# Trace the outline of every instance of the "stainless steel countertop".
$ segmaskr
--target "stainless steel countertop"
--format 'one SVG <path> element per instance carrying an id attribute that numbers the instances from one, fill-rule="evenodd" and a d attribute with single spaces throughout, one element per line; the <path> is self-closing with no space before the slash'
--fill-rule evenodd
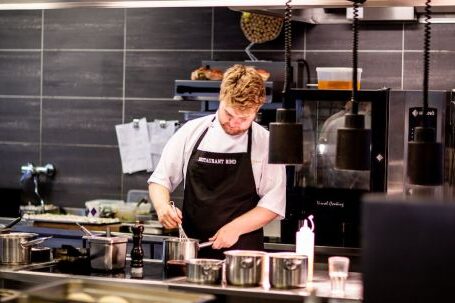
<path id="1" fill-rule="evenodd" d="M 330 282 L 327 271 L 315 271 L 314 276 L 314 281 L 310 283 L 304 288 L 285 290 L 271 289 L 268 280 L 267 268 L 263 274 L 264 279 L 261 287 L 239 287 L 227 285 L 225 281 L 220 285 L 205 285 L 195 284 L 187 282 L 185 277 L 179 277 L 162 280 L 157 280 L 118 278 L 93 276 L 89 276 L 55 273 L 39 272 L 31 271 L 34 266 L 39 266 L 38 264 L 32 265 L 13 267 L 0 266 L 0 279 L 6 279 L 37 284 L 52 282 L 63 279 L 83 279 L 118 284 L 144 285 L 177 290 L 182 290 L 220 295 L 236 296 L 273 299 L 278 300 L 293 300 L 302 301 L 303 297 L 313 296 L 325 298 L 334 298 L 357 301 L 361 301 L 363 291 L 361 274 L 353 272 L 350 273 L 347 281 L 345 297 L 332 297 L 330 290 Z M 146 260 L 146 262 L 158 262 L 155 260 Z"/>

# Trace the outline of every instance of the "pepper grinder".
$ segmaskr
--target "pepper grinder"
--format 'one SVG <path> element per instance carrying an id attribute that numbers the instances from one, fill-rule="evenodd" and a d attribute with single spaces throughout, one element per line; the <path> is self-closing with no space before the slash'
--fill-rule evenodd
<path id="1" fill-rule="evenodd" d="M 142 241 L 144 226 L 138 222 L 132 227 L 133 237 L 133 247 L 131 253 L 131 278 L 143 278 L 143 262 L 144 252 L 142 246 Z"/>

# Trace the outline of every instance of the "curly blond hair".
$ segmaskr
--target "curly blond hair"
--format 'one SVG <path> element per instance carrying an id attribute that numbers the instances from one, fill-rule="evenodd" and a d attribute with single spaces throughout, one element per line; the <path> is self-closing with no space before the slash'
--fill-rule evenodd
<path id="1" fill-rule="evenodd" d="M 226 102 L 226 104 L 235 108 L 241 111 L 246 111 L 255 110 L 265 103 L 265 87 L 263 79 L 254 67 L 237 64 L 227 70 L 224 74 L 220 91 L 220 100 Z"/>

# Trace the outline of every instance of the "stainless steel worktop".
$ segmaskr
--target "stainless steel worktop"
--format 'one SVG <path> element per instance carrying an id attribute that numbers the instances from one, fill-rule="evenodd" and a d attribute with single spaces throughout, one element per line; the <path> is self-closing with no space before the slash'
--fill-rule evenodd
<path id="1" fill-rule="evenodd" d="M 178 277 L 159 280 L 146 278 L 142 279 L 131 279 L 128 273 L 121 275 L 106 274 L 97 276 L 87 276 L 59 273 L 40 272 L 35 271 L 40 265 L 35 265 L 19 267 L 0 267 L 0 279 L 7 279 L 32 284 L 40 284 L 53 282 L 64 279 L 85 279 L 91 281 L 102 281 L 108 283 L 127 285 L 143 285 L 176 290 L 180 290 L 226 296 L 263 298 L 272 300 L 301 301 L 305 298 L 311 296 L 315 296 L 321 298 L 334 298 L 341 299 L 346 302 L 362 300 L 362 282 L 360 273 L 350 273 L 346 286 L 346 292 L 344 297 L 332 297 L 330 291 L 330 282 L 326 271 L 316 271 L 314 277 L 314 281 L 304 288 L 285 290 L 271 289 L 268 282 L 267 275 L 264 275 L 262 286 L 258 287 L 239 287 L 227 285 L 225 282 L 220 285 L 206 285 L 194 284 L 187 282 L 185 277 Z M 159 262 L 148 260 L 146 261 L 159 264 Z M 44 267 L 50 264 L 43 264 Z"/>

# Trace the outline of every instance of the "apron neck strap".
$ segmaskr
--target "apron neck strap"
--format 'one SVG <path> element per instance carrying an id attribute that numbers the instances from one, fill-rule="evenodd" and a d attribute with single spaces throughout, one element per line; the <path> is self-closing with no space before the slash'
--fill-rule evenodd
<path id="1" fill-rule="evenodd" d="M 251 125 L 248 130 L 248 136 L 247 153 L 250 154 L 251 154 L 252 138 L 252 125 Z M 209 128 L 210 127 L 207 127 L 198 139 L 193 150 L 197 150 L 202 140 L 205 136 Z M 210 121 L 213 123 L 215 119 L 215 117 Z"/>

